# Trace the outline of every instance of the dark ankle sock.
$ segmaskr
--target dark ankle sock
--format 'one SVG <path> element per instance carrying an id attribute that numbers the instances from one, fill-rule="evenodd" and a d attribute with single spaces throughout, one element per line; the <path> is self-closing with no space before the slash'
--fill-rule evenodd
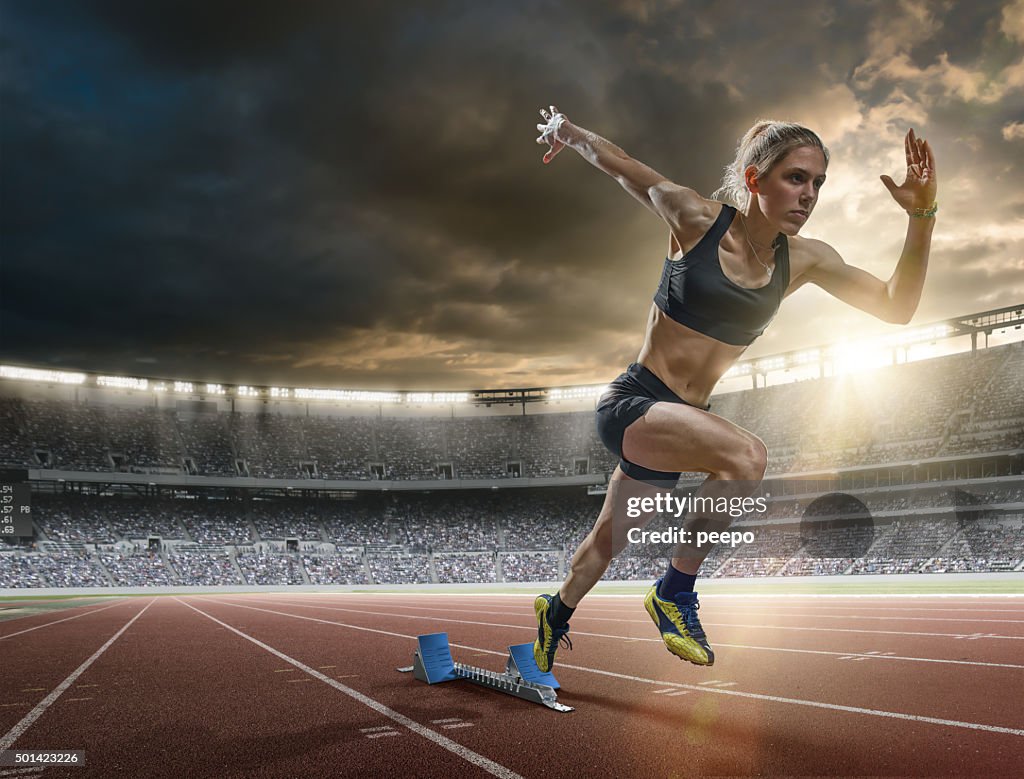
<path id="1" fill-rule="evenodd" d="M 658 596 L 664 600 L 673 601 L 677 594 L 685 592 L 693 592 L 695 586 L 696 574 L 688 574 L 679 571 L 670 563 L 658 589 Z"/>
<path id="2" fill-rule="evenodd" d="M 559 593 L 556 593 L 553 598 L 549 610 L 549 620 L 552 627 L 560 627 L 567 624 L 575 609 L 567 606 L 561 601 Z"/>

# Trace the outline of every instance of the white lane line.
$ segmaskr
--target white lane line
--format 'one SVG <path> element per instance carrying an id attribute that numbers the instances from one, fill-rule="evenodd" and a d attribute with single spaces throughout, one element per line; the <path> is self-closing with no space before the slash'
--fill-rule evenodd
<path id="1" fill-rule="evenodd" d="M 957 622 L 980 623 L 1024 624 L 1024 620 L 969 618 L 961 617 L 921 617 L 899 616 L 848 615 L 826 614 L 766 612 L 762 611 L 750 612 L 728 611 L 720 615 L 727 617 L 751 617 L 798 618 L 821 619 L 864 620 L 915 621 Z M 573 617 L 603 621 L 622 621 L 618 618 L 589 616 L 585 614 L 579 615 Z M 636 614 L 636 610 L 629 612 Z"/>
<path id="2" fill-rule="evenodd" d="M 52 625 L 57 624 L 106 610 L 115 606 L 123 603 L 124 599 L 117 600 L 117 602 L 101 608 L 85 612 L 61 619 L 39 625 L 16 632 L 4 635 L 0 635 L 0 640 L 6 639 L 15 636 L 19 635 Z"/>
<path id="3" fill-rule="evenodd" d="M 152 605 L 156 599 L 152 600 L 119 630 L 101 647 L 75 670 L 35 707 L 0 740 L 0 750 L 7 750 L 79 677 L 86 670 Z"/>
<path id="4" fill-rule="evenodd" d="M 866 607 L 876 611 L 899 611 L 922 612 L 933 611 L 945 613 L 953 612 L 986 613 L 1006 613 L 1024 616 L 1024 611 L 1017 609 L 989 609 L 976 606 L 959 608 L 953 607 L 942 608 L 918 607 L 889 607 L 866 604 L 858 606 L 802 604 L 798 606 L 784 606 L 774 605 L 771 612 L 764 611 L 752 612 L 733 612 L 734 605 L 727 605 L 720 602 L 720 597 L 712 595 L 701 596 L 702 601 L 712 603 L 731 614 L 750 613 L 762 614 L 770 616 L 820 616 L 816 614 L 792 614 L 785 609 L 796 609 L 849 610 L 863 612 Z M 589 609 L 603 614 L 608 613 L 631 614 L 642 608 L 639 596 L 637 596 L 638 608 L 630 609 L 605 608 L 602 604 Z M 415 606 L 403 604 L 403 608 L 420 611 L 442 611 L 452 607 L 450 603 L 433 606 Z M 361 599 L 351 599 L 351 605 L 373 606 L 373 600 Z M 502 610 L 497 613 L 508 613 L 508 604 L 492 604 Z M 524 603 L 523 612 L 532 613 L 532 603 Z M 1009 622 L 1024 622 L 1024 620 L 1005 620 Z M 477 608 L 486 604 L 470 604 Z M 830 615 L 838 618 L 843 615 Z M 923 616 L 918 619 L 929 619 Z"/>
<path id="5" fill-rule="evenodd" d="M 475 723 L 465 722 L 448 724 L 442 726 L 443 729 L 456 729 L 469 727 L 473 727 Z"/>
<path id="6" fill-rule="evenodd" d="M 460 722 L 462 718 L 445 718 L 441 719 L 436 719 L 431 721 L 432 724 L 442 724 L 456 722 Z"/>
<path id="7" fill-rule="evenodd" d="M 750 628 L 769 630 L 784 630 L 828 632 L 862 633 L 874 635 L 885 635 L 946 637 L 958 639 L 981 639 L 986 638 L 999 639 L 1024 640 L 1024 636 L 1007 636 L 992 634 L 970 633 L 940 633 L 909 631 L 887 631 L 849 628 L 782 626 L 774 626 L 709 622 L 701 620 L 704 626 L 719 627 Z M 448 622 L 520 629 L 535 629 L 535 625 L 513 624 L 466 620 L 444 617 L 402 614 L 401 617 L 407 619 L 428 620 L 434 622 Z M 254 598 L 253 602 L 287 606 L 291 606 L 380 616 L 380 611 L 373 611 L 307 604 L 293 603 L 287 601 L 258 599 Z M 627 637 L 597 633 L 591 633 L 573 630 L 574 635 L 622 639 Z M 624 623 L 651 624 L 649 619 L 626 620 L 621 619 L 612 621 Z M 647 639 L 628 637 L 632 640 L 651 640 Z M 962 661 L 947 661 L 957 663 Z M 906 658 L 915 660 L 920 658 Z"/>
<path id="8" fill-rule="evenodd" d="M 390 731 L 370 734 L 365 737 L 372 739 L 383 737 L 400 736 L 400 732 L 395 730 Z"/>
<path id="9" fill-rule="evenodd" d="M 261 648 L 324 683 L 329 685 L 401 725 L 435 743 L 459 757 L 481 768 L 495 776 L 510 779 L 524 779 L 510 769 L 487 758 L 457 743 L 345 685 L 223 622 L 209 614 L 176 597 L 175 600 Z"/>
<path id="10" fill-rule="evenodd" d="M 891 653 L 879 654 L 875 652 L 842 652 L 822 650 L 801 649 L 733 644 L 715 642 L 715 647 L 721 647 L 790 653 L 813 654 L 828 656 L 836 656 L 842 659 L 857 657 L 863 659 L 879 659 L 973 666 L 1024 670 L 1024 665 L 1017 664 L 931 658 L 900 656 Z M 658 641 L 658 639 L 635 639 L 647 641 Z"/>
<path id="11" fill-rule="evenodd" d="M 973 623 L 978 622 L 989 623 L 1024 624 L 1024 619 L 1019 620 L 1013 619 L 998 619 L 955 617 L 944 617 L 894 616 L 829 614 L 803 613 L 736 612 L 729 612 L 727 616 L 747 616 L 794 617 L 844 619 L 887 620 L 904 621 L 968 622 Z"/>
<path id="12" fill-rule="evenodd" d="M 644 684 L 673 687 L 677 689 L 730 696 L 860 714 L 1005 734 L 1024 737 L 1024 729 L 1011 728 L 872 709 L 748 692 L 680 683 L 634 676 L 588 667 L 559 663 L 560 668 L 582 671 Z M 315 618 L 208 598 L 219 604 L 276 614 L 292 618 L 407 639 L 415 641 L 416 636 Z M 466 645 L 451 643 L 452 647 L 507 657 L 507 653 Z"/>
<path id="13" fill-rule="evenodd" d="M 41 773 L 45 770 L 45 766 L 39 766 L 35 767 L 29 767 L 4 770 L 0 770 L 0 777 L 25 775 L 32 774 Z"/>
<path id="14" fill-rule="evenodd" d="M 386 725 L 382 726 L 363 728 L 359 728 L 360 732 L 365 733 L 369 733 L 387 731 L 392 731 L 394 726 Z"/>
<path id="15" fill-rule="evenodd" d="M 829 595 L 807 596 L 779 593 L 775 594 L 732 596 L 712 592 L 700 594 L 702 601 L 727 611 L 742 608 L 750 609 L 766 601 L 765 607 L 773 610 L 798 609 L 845 610 L 862 611 L 866 609 L 891 611 L 965 611 L 971 613 L 998 611 L 1024 617 L 1024 608 L 1008 608 L 1015 606 L 1024 606 L 1024 595 L 1007 595 L 1001 602 L 979 602 L 969 595 L 949 595 L 941 600 L 922 602 L 904 595 L 878 595 L 843 596 L 844 600 Z M 462 604 L 476 610 L 489 609 L 505 613 L 511 606 L 524 604 L 527 611 L 535 595 L 527 593 L 498 600 L 487 600 L 481 597 L 435 595 L 431 598 L 421 593 L 411 593 L 349 596 L 340 597 L 288 594 L 289 598 L 302 598 L 308 602 L 331 603 L 341 605 L 372 606 L 384 601 L 391 605 L 400 598 L 404 607 L 428 610 L 448 609 Z M 640 602 L 643 592 L 630 595 L 604 595 L 597 593 L 588 593 L 585 610 L 605 614 L 626 614 L 635 612 L 628 601 Z M 894 603 L 906 604 L 897 606 L 889 605 Z M 784 598 L 788 603 L 778 603 Z"/>

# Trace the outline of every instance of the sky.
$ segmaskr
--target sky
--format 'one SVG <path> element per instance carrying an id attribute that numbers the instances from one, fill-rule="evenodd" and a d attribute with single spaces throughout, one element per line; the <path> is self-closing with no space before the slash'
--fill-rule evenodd
<path id="1" fill-rule="evenodd" d="M 878 179 L 882 173 L 902 181 L 904 133 L 912 126 L 935 150 L 940 205 L 927 279 L 915 325 L 1024 302 L 1024 0 L 952 2 L 593 2 L 220 2 L 181 0 L 32 3 L 0 0 L 0 363 L 241 384 L 378 389 L 461 390 L 606 382 L 636 358 L 668 243 L 667 226 L 570 149 L 545 166 L 536 139 L 539 108 L 552 105 L 674 181 L 710 196 L 744 131 L 759 118 L 785 119 L 813 127 L 832 151 L 827 184 L 802 235 L 826 240 L 849 262 L 887 280 L 901 252 L 908 220 Z M 792 295 L 747 358 L 898 330 L 807 286 Z"/>

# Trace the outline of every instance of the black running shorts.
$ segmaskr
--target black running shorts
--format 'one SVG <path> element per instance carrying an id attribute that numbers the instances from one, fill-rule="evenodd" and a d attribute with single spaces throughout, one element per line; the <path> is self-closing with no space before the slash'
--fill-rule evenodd
<path id="1" fill-rule="evenodd" d="M 626 460 L 622 451 L 624 432 L 627 427 L 642 416 L 657 402 L 667 402 L 693 406 L 681 399 L 652 372 L 638 363 L 632 363 L 627 370 L 613 381 L 600 399 L 597 408 L 597 431 L 605 446 L 620 459 L 620 467 L 624 474 L 633 479 L 669 489 L 675 486 L 680 476 L 680 472 L 661 472 L 648 469 Z"/>

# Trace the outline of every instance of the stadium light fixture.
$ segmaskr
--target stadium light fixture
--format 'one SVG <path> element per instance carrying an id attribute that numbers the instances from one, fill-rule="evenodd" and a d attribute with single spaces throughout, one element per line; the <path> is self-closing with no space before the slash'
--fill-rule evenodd
<path id="1" fill-rule="evenodd" d="M 175 392 L 180 393 L 191 394 L 195 391 L 193 384 L 189 382 L 175 381 L 173 386 Z"/>
<path id="2" fill-rule="evenodd" d="M 205 385 L 205 390 L 206 394 L 221 395 L 226 395 L 226 389 L 220 384 L 211 384 L 209 383 Z"/>
<path id="3" fill-rule="evenodd" d="M 303 388 L 295 388 L 294 397 L 299 399 L 350 402 L 395 403 L 401 402 L 400 393 L 341 390 L 334 390 Z"/>
<path id="4" fill-rule="evenodd" d="M 574 400 L 602 396 L 607 389 L 607 384 L 602 385 L 592 385 L 562 388 L 556 388 L 548 390 L 548 400 Z"/>
<path id="5" fill-rule="evenodd" d="M 80 373 L 23 368 L 12 366 L 0 365 L 0 377 L 37 382 L 80 385 L 86 382 L 86 374 Z"/>
<path id="6" fill-rule="evenodd" d="M 148 389 L 149 385 L 149 380 L 142 378 L 123 377 L 111 376 L 98 376 L 96 379 L 96 385 L 100 387 L 105 387 L 125 389 L 144 390 Z"/>
<path id="7" fill-rule="evenodd" d="M 742 376 L 747 376 L 751 374 L 753 367 L 751 363 L 746 362 L 744 363 L 739 363 L 730 368 L 724 375 L 724 378 L 732 378 Z"/>
<path id="8" fill-rule="evenodd" d="M 949 325 L 936 325 L 931 327 L 917 328 L 895 334 L 883 340 L 887 343 L 897 345 L 906 345 L 914 343 L 933 341 L 945 337 L 955 331 Z"/>
<path id="9" fill-rule="evenodd" d="M 779 370 L 785 366 L 785 359 L 782 357 L 773 357 L 760 360 L 756 364 L 757 369 L 760 371 L 766 371 Z"/>
<path id="10" fill-rule="evenodd" d="M 447 393 L 439 392 L 437 393 L 407 393 L 406 400 L 409 403 L 423 404 L 440 403 L 444 404 L 453 403 L 462 403 L 467 401 L 469 396 L 468 393 Z"/>

